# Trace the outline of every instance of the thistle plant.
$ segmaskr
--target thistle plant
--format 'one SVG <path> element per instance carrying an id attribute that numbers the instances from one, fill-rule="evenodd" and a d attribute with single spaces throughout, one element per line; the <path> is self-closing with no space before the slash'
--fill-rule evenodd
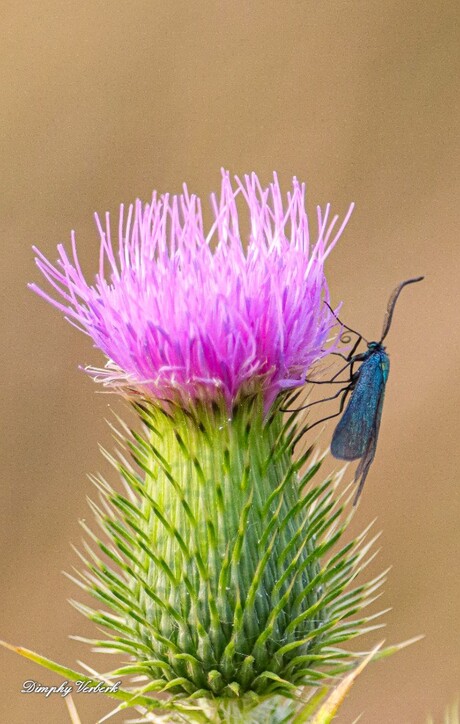
<path id="1" fill-rule="evenodd" d="M 79 262 L 73 233 L 70 255 L 59 245 L 59 261 L 53 265 L 36 249 L 37 265 L 52 289 L 49 294 L 34 284 L 30 287 L 64 313 L 67 319 L 90 337 L 107 358 L 104 369 L 87 368 L 95 380 L 123 395 L 138 415 L 139 424 L 131 430 L 118 420 L 118 448 L 107 456 L 117 472 L 114 483 L 94 477 L 99 497 L 91 505 L 97 525 L 85 528 L 87 541 L 79 554 L 84 568 L 74 580 L 85 592 L 84 602 L 73 604 L 106 634 L 89 642 L 94 649 L 119 655 L 115 670 L 90 677 L 21 649 L 24 654 L 68 678 L 124 683 L 107 694 L 138 710 L 142 721 L 265 722 L 309 721 L 319 700 L 365 658 L 342 644 L 373 627 L 362 609 L 372 601 L 384 575 L 368 582 L 360 579 L 371 548 L 365 533 L 345 543 L 341 539 L 351 515 L 351 490 L 341 483 L 343 472 L 320 478 L 323 456 L 312 448 L 304 413 L 282 413 L 303 392 L 308 371 L 337 349 L 336 321 L 326 302 L 331 302 L 323 266 L 352 213 L 351 205 L 342 223 L 318 207 L 316 239 L 311 241 L 303 185 L 296 180 L 284 199 L 277 178 L 265 189 L 254 175 L 233 181 L 223 172 L 220 196 L 211 196 L 214 223 L 205 233 L 200 201 L 185 188 L 181 196 L 153 196 L 151 203 L 121 208 L 116 246 L 113 242 L 109 216 L 97 223 L 101 239 L 99 270 L 92 285 L 85 280 Z M 241 216 L 250 222 L 247 243 L 242 243 Z M 324 717 L 315 721 L 330 721 L 333 701 Z"/>

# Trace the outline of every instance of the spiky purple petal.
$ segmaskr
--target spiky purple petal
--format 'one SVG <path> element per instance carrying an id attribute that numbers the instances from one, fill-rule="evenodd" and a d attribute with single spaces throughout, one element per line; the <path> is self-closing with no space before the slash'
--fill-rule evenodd
<path id="1" fill-rule="evenodd" d="M 58 264 L 53 265 L 35 248 L 37 266 L 62 300 L 57 300 L 32 283 L 31 288 L 66 314 L 69 321 L 88 334 L 109 359 L 105 370 L 88 369 L 92 374 L 111 386 L 134 389 L 153 398 L 197 399 L 223 393 L 229 405 L 247 389 L 260 382 L 268 407 L 279 391 L 303 384 L 308 368 L 327 353 L 324 344 L 335 321 L 323 301 L 330 301 L 323 263 L 340 236 L 353 210 L 351 205 L 341 226 L 336 230 L 337 216 L 329 220 L 330 206 L 317 210 L 318 233 L 316 244 L 310 244 L 308 219 L 305 207 L 305 186 L 295 179 L 284 203 L 276 175 L 268 188 L 262 188 L 256 174 L 236 180 L 233 188 L 228 172 L 223 172 L 220 198 L 212 194 L 214 221 L 207 235 L 204 230 L 200 200 L 184 187 L 182 196 L 154 195 L 150 204 L 137 203 L 120 212 L 117 247 L 112 243 L 109 214 L 105 218 L 105 225 L 95 216 L 101 238 L 99 270 L 92 286 L 86 282 L 78 261 L 74 232 L 70 257 L 60 244 Z M 249 211 L 249 240 L 245 249 L 241 239 L 237 203 Z"/>

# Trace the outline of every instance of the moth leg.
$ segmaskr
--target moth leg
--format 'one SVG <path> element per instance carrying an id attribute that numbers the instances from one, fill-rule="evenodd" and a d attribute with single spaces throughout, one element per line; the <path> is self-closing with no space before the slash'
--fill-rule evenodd
<path id="1" fill-rule="evenodd" d="M 280 408 L 280 412 L 297 412 L 301 410 L 306 409 L 317 404 L 335 399 L 342 393 L 348 389 L 348 387 L 344 387 L 335 394 L 329 397 L 309 403 L 296 409 L 286 409 Z"/>
<path id="2" fill-rule="evenodd" d="M 353 363 L 353 359 L 347 360 L 347 364 L 342 367 L 330 380 L 325 380 L 319 381 L 306 379 L 304 382 L 314 384 L 329 384 L 334 383 L 339 384 L 343 384 L 344 381 L 339 381 L 335 379 L 343 372 Z"/>
<path id="3" fill-rule="evenodd" d="M 361 338 L 359 334 L 359 333 L 352 329 L 342 322 L 338 316 L 335 313 L 331 307 L 327 302 L 324 302 L 341 326 Z"/>
<path id="4" fill-rule="evenodd" d="M 324 418 L 318 421 L 300 432 L 293 442 L 292 446 L 292 450 L 294 450 L 299 441 L 305 433 L 310 431 L 314 427 L 320 423 L 338 416 L 342 413 L 345 402 L 348 395 L 352 390 L 349 386 L 339 391 L 344 394 L 343 395 L 338 412 L 334 414 Z"/>
<path id="5" fill-rule="evenodd" d="M 330 354 L 335 356 L 339 356 L 347 362 L 351 362 L 354 355 L 358 347 L 362 340 L 362 336 L 358 334 L 358 337 L 355 343 L 352 348 L 348 354 L 349 355 L 345 355 L 339 352 L 331 352 Z M 315 382 L 310 380 L 310 382 Z"/>
<path id="6" fill-rule="evenodd" d="M 354 358 L 355 352 L 361 342 L 363 337 L 359 334 L 355 343 L 347 356 L 335 352 L 331 354 L 341 357 L 346 360 L 347 364 L 342 367 L 330 380 L 322 380 L 324 381 L 309 380 L 307 379 L 304 381 L 312 384 L 343 384 L 344 381 L 335 380 L 337 377 L 350 366 L 351 369 L 350 374 L 350 382 L 352 377 L 353 371 L 353 363 L 360 360 Z M 358 358 L 361 355 L 357 355 Z"/>
<path id="7" fill-rule="evenodd" d="M 340 415 L 342 412 L 348 395 L 351 391 L 350 387 L 347 387 L 339 392 L 343 392 L 343 396 L 340 402 L 339 411 L 336 413 L 321 419 L 312 425 L 308 427 L 308 432 L 317 425 L 330 419 L 332 419 Z"/>
<path id="8" fill-rule="evenodd" d="M 337 352 L 331 352 L 330 355 L 338 356 L 342 358 L 343 360 L 348 361 L 348 356 L 345 355 L 341 353 Z"/>
<path id="9" fill-rule="evenodd" d="M 351 361 L 358 347 L 362 340 L 363 339 L 361 335 L 358 335 L 357 341 L 354 345 L 346 358 L 349 361 Z"/>

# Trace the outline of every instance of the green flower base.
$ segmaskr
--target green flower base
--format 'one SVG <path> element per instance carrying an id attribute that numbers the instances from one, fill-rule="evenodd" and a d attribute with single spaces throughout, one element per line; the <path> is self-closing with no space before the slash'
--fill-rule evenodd
<path id="1" fill-rule="evenodd" d="M 146 684 L 138 693 L 169 692 L 169 704 L 208 700 L 214 721 L 244 721 L 241 717 L 274 696 L 296 699 L 300 687 L 317 687 L 351 667 L 357 658 L 337 645 L 359 634 L 367 619 L 349 620 L 367 601 L 382 579 L 347 590 L 362 562 L 365 551 L 357 551 L 358 539 L 341 548 L 337 545 L 346 525 L 335 477 L 315 486 L 312 479 L 321 462 L 310 463 L 311 449 L 294 461 L 293 451 L 305 431 L 298 426 L 296 412 L 286 419 L 275 409 L 266 417 L 261 394 L 243 399 L 230 414 L 225 404 L 199 404 L 188 410 L 169 403 L 162 408 L 144 403 L 134 405 L 143 422 L 143 435 L 133 431 L 126 441 L 136 465 L 110 457 L 125 482 L 125 495 L 114 491 L 105 481 L 97 480 L 104 505 L 91 504 L 106 537 L 102 541 L 88 530 L 103 555 L 90 554 L 82 587 L 110 609 L 110 613 L 74 604 L 91 619 L 111 632 L 109 639 L 90 642 L 99 649 L 127 654 L 130 661 L 111 676 L 142 676 Z"/>

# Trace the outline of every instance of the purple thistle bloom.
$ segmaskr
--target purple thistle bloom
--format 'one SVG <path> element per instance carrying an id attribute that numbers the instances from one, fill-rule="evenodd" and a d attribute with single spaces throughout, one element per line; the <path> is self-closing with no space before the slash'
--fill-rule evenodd
<path id="1" fill-rule="evenodd" d="M 323 264 L 340 236 L 353 210 L 351 205 L 341 226 L 336 230 L 337 216 L 329 220 L 330 205 L 317 209 L 318 237 L 315 244 L 310 243 L 308 218 L 305 208 L 305 186 L 295 179 L 284 204 L 276 174 L 268 188 L 262 188 L 256 174 L 236 180 L 233 188 L 228 172 L 223 172 L 220 197 L 210 196 L 215 219 L 207 234 L 204 230 L 200 200 L 184 187 L 182 196 L 153 195 L 150 205 L 137 200 L 126 212 L 121 205 L 117 248 L 112 244 L 109 215 L 105 219 L 105 229 L 96 215 L 101 240 L 99 270 L 93 285 L 88 284 L 79 265 L 73 231 L 71 258 L 60 244 L 58 264 L 53 265 L 35 248 L 37 266 L 63 301 L 57 301 L 32 283 L 31 288 L 66 314 L 68 320 L 90 336 L 109 359 L 104 370 L 89 368 L 90 374 L 107 384 L 158 400 L 179 396 L 183 403 L 223 395 L 229 404 L 257 384 L 264 394 L 266 409 L 281 390 L 303 385 L 309 367 L 329 352 L 324 348 L 330 330 L 336 322 L 324 302 L 330 300 Z M 248 206 L 250 230 L 246 251 L 241 241 L 237 201 Z"/>

